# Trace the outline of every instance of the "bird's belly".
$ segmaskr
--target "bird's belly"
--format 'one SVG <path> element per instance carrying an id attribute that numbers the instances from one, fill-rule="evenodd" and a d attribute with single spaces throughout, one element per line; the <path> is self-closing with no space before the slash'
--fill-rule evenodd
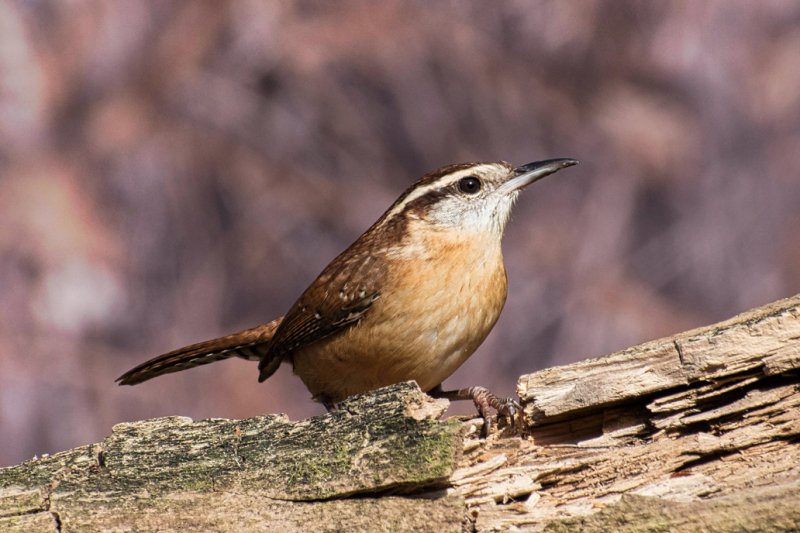
<path id="1" fill-rule="evenodd" d="M 484 271 L 458 272 L 421 272 L 413 277 L 406 277 L 410 283 L 397 285 L 392 293 L 382 294 L 361 322 L 342 333 L 320 341 L 295 353 L 293 359 L 294 369 L 315 397 L 335 402 L 357 393 L 404 381 L 415 380 L 424 391 L 431 390 L 454 372 L 481 344 L 496 322 L 506 298 L 506 279 L 501 256 L 498 261 L 485 266 Z M 465 263 L 465 269 L 476 268 L 475 264 Z"/>

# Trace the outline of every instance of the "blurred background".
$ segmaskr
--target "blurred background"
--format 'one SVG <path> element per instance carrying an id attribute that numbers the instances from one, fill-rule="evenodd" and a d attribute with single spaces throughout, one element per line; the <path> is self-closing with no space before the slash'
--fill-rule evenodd
<path id="1" fill-rule="evenodd" d="M 237 0 L 200 2 L 12 1 L 0 3 L 0 466 L 98 440 L 117 422 L 166 415 L 235 418 L 282 411 L 294 419 L 323 413 L 288 367 L 260 386 L 255 363 L 235 360 L 163 377 L 132 388 L 115 386 L 114 379 L 135 364 L 165 351 L 255 325 L 282 315 L 325 265 L 374 221 L 413 180 L 436 167 L 455 162 L 504 159 L 517 164 L 554 157 L 576 157 L 582 164 L 531 187 L 519 200 L 504 243 L 510 295 L 500 322 L 480 350 L 445 385 L 452 387 L 480 384 L 510 396 L 520 374 L 609 352 L 714 321 L 800 291 L 800 3 L 793 1 L 634 2 L 630 1 L 367 2 L 274 2 Z"/>

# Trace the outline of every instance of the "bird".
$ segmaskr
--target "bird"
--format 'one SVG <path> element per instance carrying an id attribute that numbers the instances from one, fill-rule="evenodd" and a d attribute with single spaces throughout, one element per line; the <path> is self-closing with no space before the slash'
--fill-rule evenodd
<path id="1" fill-rule="evenodd" d="M 519 192 L 538 180 L 579 162 L 571 158 L 558 158 L 514 166 L 504 161 L 463 163 L 444 166 L 421 177 L 402 194 L 375 223 L 327 265 L 282 317 L 240 332 L 191 345 L 160 355 L 127 371 L 116 380 L 120 385 L 134 385 L 152 378 L 233 357 L 258 361 L 259 383 L 270 377 L 282 363 L 289 363 L 317 402 L 331 412 L 347 397 L 405 381 L 415 381 L 421 389 L 437 399 L 472 400 L 484 423 L 482 432 L 487 435 L 491 426 L 490 409 L 513 420 L 521 408 L 514 399 L 498 397 L 482 386 L 446 391 L 442 385 L 481 345 L 498 320 L 507 297 L 507 277 L 500 243 Z"/>

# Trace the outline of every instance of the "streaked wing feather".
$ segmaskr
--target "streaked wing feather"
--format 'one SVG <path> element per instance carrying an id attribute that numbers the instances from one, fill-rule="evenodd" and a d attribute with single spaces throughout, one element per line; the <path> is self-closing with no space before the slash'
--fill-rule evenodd
<path id="1" fill-rule="evenodd" d="M 280 357 L 346 329 L 360 320 L 380 296 L 378 281 L 383 273 L 385 266 L 382 260 L 369 253 L 370 241 L 356 241 L 361 250 L 352 250 L 347 260 L 347 252 L 343 253 L 332 262 L 309 287 L 289 311 L 275 334 L 265 359 Z"/>

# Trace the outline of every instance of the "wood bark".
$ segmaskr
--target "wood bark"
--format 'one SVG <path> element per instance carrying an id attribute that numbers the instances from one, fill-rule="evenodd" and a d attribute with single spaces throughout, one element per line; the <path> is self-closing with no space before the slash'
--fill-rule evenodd
<path id="1" fill-rule="evenodd" d="M 278 415 L 242 420 L 192 420 L 173 417 L 116 425 L 106 440 L 0 470 L 0 531 L 175 531 L 189 529 L 221 531 L 679 531 L 800 531 L 800 295 L 752 310 L 722 323 L 643 344 L 611 355 L 521 376 L 517 388 L 524 410 L 523 422 L 504 426 L 487 439 L 479 439 L 481 420 L 439 419 L 448 402 L 430 399 L 413 384 L 401 384 L 347 400 L 336 413 L 295 422 Z"/>

